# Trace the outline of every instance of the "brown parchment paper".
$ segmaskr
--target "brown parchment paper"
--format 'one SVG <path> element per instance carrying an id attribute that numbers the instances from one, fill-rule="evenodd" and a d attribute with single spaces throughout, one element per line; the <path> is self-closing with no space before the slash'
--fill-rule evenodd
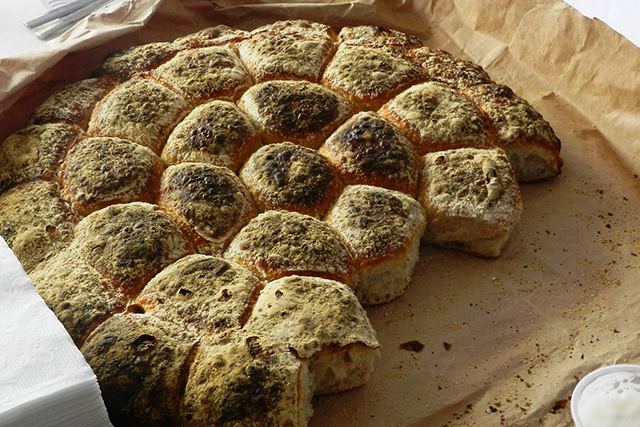
<path id="1" fill-rule="evenodd" d="M 595 368 L 612 363 L 640 363 L 640 229 L 640 143 L 636 135 L 640 135 L 640 50 L 600 21 L 589 20 L 560 0 L 422 0 L 281 3 L 244 1 L 164 0 L 146 23 L 137 30 L 93 46 L 73 50 L 38 72 L 38 79 L 0 100 L 0 138 L 21 127 L 35 105 L 64 84 L 86 76 L 104 54 L 113 49 L 151 41 L 168 40 L 218 23 L 248 29 L 279 19 L 304 18 L 325 22 L 336 27 L 367 23 L 390 26 L 419 36 L 425 44 L 479 62 L 497 82 L 507 84 L 533 104 L 553 126 L 563 145 L 562 153 L 565 163 L 561 175 L 551 181 L 523 185 L 524 214 L 500 258 L 491 260 L 424 245 L 411 285 L 404 295 L 391 303 L 367 309 L 383 348 L 370 383 L 353 391 L 315 398 L 311 427 L 526 426 L 573 426 L 568 405 L 577 380 Z M 402 350 L 400 344 L 415 340 L 425 345 L 421 351 Z"/>

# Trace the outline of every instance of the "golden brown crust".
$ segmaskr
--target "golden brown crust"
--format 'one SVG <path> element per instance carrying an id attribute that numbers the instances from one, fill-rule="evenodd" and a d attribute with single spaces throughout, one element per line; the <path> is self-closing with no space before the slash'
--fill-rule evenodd
<path id="1" fill-rule="evenodd" d="M 335 170 L 328 161 L 314 150 L 287 142 L 278 144 L 271 144 L 263 147 L 251 156 L 240 172 L 240 177 L 251 193 L 260 211 L 279 209 L 294 211 L 321 218 L 333 201 L 342 192 L 342 184 Z"/>
<path id="2" fill-rule="evenodd" d="M 75 218 L 69 206 L 60 196 L 60 189 L 56 182 L 37 180 L 13 187 L 0 195 L 0 233 L 21 263 L 26 272 L 30 272 L 42 261 L 57 253 L 69 245 L 74 235 Z"/>
<path id="3" fill-rule="evenodd" d="M 136 299 L 136 303 L 142 307 L 145 312 L 172 322 L 190 325 L 203 332 L 219 332 L 232 328 L 242 327 L 262 285 L 259 279 L 241 266 L 221 258 L 195 254 L 183 258 L 164 269 L 149 282 Z"/>
<path id="4" fill-rule="evenodd" d="M 114 88 L 117 83 L 117 79 L 108 77 L 86 79 L 70 84 L 52 95 L 37 108 L 30 118 L 29 124 L 60 123 L 66 123 L 86 130 L 94 107 L 98 101 Z"/>
<path id="5" fill-rule="evenodd" d="M 53 124 L 35 125 L 29 126 L 10 135 L 0 146 L 0 191 L 17 184 L 36 179 L 55 179 L 65 155 L 70 146 L 78 139 L 82 137 L 83 133 L 79 128 L 61 123 L 51 123 Z"/>
<path id="6" fill-rule="evenodd" d="M 327 25 L 300 20 L 281 21 L 258 28 L 251 33 L 250 37 L 237 44 L 239 54 L 254 78 L 258 83 L 270 80 L 296 80 L 303 79 L 316 83 L 320 78 L 322 71 L 334 52 L 334 43 L 336 36 L 333 30 Z"/>
<path id="7" fill-rule="evenodd" d="M 167 168 L 162 179 L 158 204 L 180 223 L 184 225 L 184 230 L 193 240 L 200 253 L 220 255 L 238 231 L 257 215 L 257 210 L 249 193 L 238 177 L 229 169 L 219 166 L 201 163 L 183 163 Z"/>
<path id="8" fill-rule="evenodd" d="M 313 217 L 295 212 L 279 211 L 268 211 L 259 215 L 238 233 L 223 256 L 244 266 L 260 278 L 266 280 L 273 280 L 289 275 L 305 275 L 328 278 L 350 284 L 352 280 L 353 270 L 352 257 L 344 243 L 336 233 L 325 223 Z"/>
<path id="9" fill-rule="evenodd" d="M 81 346 L 90 332 L 114 313 L 122 311 L 126 305 L 128 298 L 111 284 L 105 277 L 82 260 L 80 256 L 72 246 L 60 252 L 50 259 L 42 263 L 29 274 L 36 289 L 67 330 L 76 345 Z"/>
<path id="10" fill-rule="evenodd" d="M 404 137 L 396 128 L 373 112 L 362 112 L 355 115 L 336 130 L 318 150 L 320 154 L 326 157 L 337 170 L 343 182 L 348 185 L 355 184 L 369 184 L 404 192 L 412 196 L 416 194 L 418 184 L 419 156 L 409 140 Z"/>
<path id="11" fill-rule="evenodd" d="M 88 127 L 88 135 L 117 137 L 131 141 L 150 148 L 155 154 L 160 154 L 171 131 L 188 113 L 192 107 L 179 95 L 167 88 L 150 80 L 141 79 L 139 80 L 130 80 L 118 86 L 97 104 Z"/>
<path id="12" fill-rule="evenodd" d="M 407 52 L 407 57 L 423 69 L 429 77 L 429 80 L 446 84 L 455 89 L 462 89 L 480 84 L 492 83 L 492 79 L 481 66 L 470 61 L 463 60 L 445 51 L 437 49 L 432 49 L 426 46 L 414 49 Z"/>
<path id="13" fill-rule="evenodd" d="M 115 425 L 158 426 L 179 425 L 180 409 L 179 407 L 189 367 L 197 345 L 197 337 L 185 329 L 184 326 L 163 321 L 150 315 L 126 313 L 113 316 L 106 321 L 92 333 L 82 348 L 83 354 L 97 376 L 110 419 Z"/>
<path id="14" fill-rule="evenodd" d="M 183 121 L 178 124 L 169 137 L 160 157 L 169 164 L 174 164 L 182 162 L 203 162 L 227 167 L 236 173 L 248 157 L 262 145 L 260 137 L 248 117 L 241 112 L 233 103 L 216 100 L 195 108 Z"/>
<path id="15" fill-rule="evenodd" d="M 497 130 L 498 136 L 498 146 L 504 149 L 509 158 L 519 183 L 548 179 L 559 174 L 563 162 L 560 156 L 561 144 L 549 123 L 524 99 L 518 96 L 508 86 L 495 84 L 485 84 L 466 89 L 463 93 L 469 97 L 492 121 Z"/>
<path id="16" fill-rule="evenodd" d="M 100 137 L 82 139 L 71 148 L 61 169 L 62 192 L 78 214 L 85 216 L 94 211 L 113 204 L 140 201 L 154 203 L 163 168 L 161 160 L 149 148 L 118 138 Z"/>
<path id="17" fill-rule="evenodd" d="M 229 331 L 225 333 L 204 337 L 189 374 L 182 405 L 182 419 L 180 425 L 187 427 L 213 426 L 220 427 L 230 427 L 303 426 L 307 424 L 304 414 L 309 411 L 311 393 L 305 395 L 302 384 L 310 381 L 307 364 L 296 359 L 284 344 L 270 339 L 237 331 Z"/>
<path id="18" fill-rule="evenodd" d="M 138 202 L 115 205 L 96 211 L 79 222 L 76 228 L 76 237 L 73 243 L 84 260 L 110 280 L 127 295 L 135 295 L 157 273 L 176 260 L 192 252 L 176 223 L 156 205 Z"/>
<path id="19" fill-rule="evenodd" d="M 321 83 L 347 99 L 361 111 L 370 110 L 374 111 L 379 109 L 385 102 L 409 87 L 424 79 L 424 75 L 418 67 L 404 57 L 399 55 L 390 49 L 386 49 L 352 45 L 342 45 L 338 49 L 322 76 Z"/>
<path id="20" fill-rule="evenodd" d="M 373 25 L 362 25 L 342 28 L 338 35 L 338 40 L 341 45 L 348 45 L 363 46 L 379 48 L 390 48 L 400 53 L 404 52 L 410 49 L 421 47 L 422 43 L 417 37 L 404 33 L 394 29 Z"/>
<path id="21" fill-rule="evenodd" d="M 97 68 L 92 72 L 91 77 L 111 76 L 123 81 L 144 75 L 157 67 L 171 58 L 184 48 L 178 44 L 167 42 L 155 42 L 114 51 L 108 54 Z"/>
<path id="22" fill-rule="evenodd" d="M 478 148 L 489 147 L 495 143 L 495 133 L 488 120 L 468 98 L 451 88 L 441 83 L 435 82 L 427 82 L 413 86 L 391 100 L 380 109 L 379 114 L 384 118 L 400 128 L 405 135 L 410 139 L 420 154 L 449 149 L 465 147 L 473 147 Z"/>
<path id="23" fill-rule="evenodd" d="M 279 80 L 258 84 L 249 89 L 239 100 L 238 105 L 253 121 L 265 144 L 288 141 L 300 145 L 312 148 L 318 148 L 324 141 L 340 124 L 346 120 L 353 110 L 346 100 L 321 85 L 304 81 L 289 81 Z"/>
<path id="24" fill-rule="evenodd" d="M 225 25 L 218 25 L 212 27 L 206 28 L 195 33 L 185 36 L 177 38 L 174 42 L 174 44 L 190 49 L 195 48 L 213 46 L 219 46 L 227 44 L 234 44 L 248 37 L 250 32 L 229 27 Z"/>
<path id="25" fill-rule="evenodd" d="M 250 75 L 232 48 L 228 46 L 212 46 L 181 51 L 174 57 L 154 70 L 150 74 L 152 78 L 167 86 L 179 94 L 193 105 L 198 105 L 216 99 L 221 100 L 234 101 L 251 86 L 252 82 Z"/>

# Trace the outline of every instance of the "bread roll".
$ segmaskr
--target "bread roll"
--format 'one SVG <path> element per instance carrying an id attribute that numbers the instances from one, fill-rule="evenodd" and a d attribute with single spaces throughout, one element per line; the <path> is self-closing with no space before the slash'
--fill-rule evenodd
<path id="1" fill-rule="evenodd" d="M 30 117 L 29 124 L 60 123 L 65 123 L 77 126 L 85 130 L 87 129 L 88 123 L 95 104 L 116 86 L 118 80 L 108 77 L 84 79 L 68 85 L 52 95 L 38 107 Z"/>
<path id="2" fill-rule="evenodd" d="M 341 45 L 350 45 L 380 48 L 391 48 L 400 53 L 402 53 L 410 49 L 417 48 L 422 46 L 422 42 L 416 37 L 391 28 L 373 25 L 361 25 L 357 26 L 348 26 L 344 27 L 340 30 L 338 40 Z"/>
<path id="3" fill-rule="evenodd" d="M 216 100 L 196 107 L 184 120 L 177 125 L 170 135 L 161 155 L 162 159 L 169 164 L 174 164 L 182 162 L 201 162 L 224 166 L 236 172 L 249 156 L 262 145 L 260 137 L 247 116 L 242 113 L 235 105 L 229 102 Z"/>
<path id="4" fill-rule="evenodd" d="M 265 144 L 288 141 L 300 145 L 317 149 L 333 131 L 348 118 L 353 109 L 346 100 L 321 85 L 304 81 L 292 81 L 276 80 L 255 85 L 243 94 L 238 103 L 239 107 L 251 118 Z"/>
<path id="5" fill-rule="evenodd" d="M 415 197 L 418 184 L 419 156 L 409 140 L 404 137 L 396 128 L 373 112 L 360 112 L 352 117 L 335 131 L 318 150 L 337 170 L 344 184 L 369 184 L 403 192 Z"/>
<path id="6" fill-rule="evenodd" d="M 226 45 L 198 48 L 181 51 L 174 57 L 151 72 L 151 77 L 174 90 L 193 105 L 199 105 L 215 99 L 219 100 L 234 101 L 252 85 L 252 79 L 233 49 Z"/>
<path id="7" fill-rule="evenodd" d="M 312 82 L 319 81 L 322 71 L 334 52 L 334 43 L 337 36 L 332 28 L 326 25 L 304 20 L 292 20 L 288 21 L 280 21 L 260 27 L 253 31 L 249 37 L 237 43 L 238 52 L 257 83 L 272 80 L 299 80 L 303 79 Z"/>
<path id="8" fill-rule="evenodd" d="M 111 421 L 117 426 L 130 426 L 151 427 L 180 425 L 180 404 L 190 366 L 199 338 L 182 325 L 164 321 L 150 315 L 129 313 L 112 316 L 93 332 L 82 347 L 83 354 L 95 373 L 101 388 L 103 399 Z"/>
<path id="9" fill-rule="evenodd" d="M 31 125 L 12 134 L 0 145 L 0 192 L 8 187 L 31 180 L 40 179 L 55 179 L 65 155 L 70 146 L 77 140 L 83 137 L 83 132 L 77 127 L 61 123 L 53 123 L 40 125 Z"/>
<path id="10" fill-rule="evenodd" d="M 136 202 L 122 205 L 113 205 L 90 214 L 77 224 L 74 243 L 81 257 L 89 264 L 110 280 L 128 296 L 135 295 L 151 278 L 165 267 L 193 251 L 181 233 L 176 223 L 156 205 Z"/>
<path id="11" fill-rule="evenodd" d="M 223 256 L 246 267 L 263 280 L 273 280 L 292 274 L 314 276 L 337 280 L 350 285 L 353 281 L 353 260 L 345 244 L 334 230 L 325 223 L 313 217 L 295 212 L 281 211 L 265 211 L 252 220 L 238 233 Z"/>
<path id="12" fill-rule="evenodd" d="M 88 135 L 117 137 L 131 141 L 150 148 L 156 154 L 160 154 L 171 131 L 190 111 L 191 107 L 184 99 L 174 92 L 163 86 L 150 80 L 130 80 L 118 86 L 99 102 L 93 112 L 88 128 Z"/>
<path id="13" fill-rule="evenodd" d="M 519 188 L 505 152 L 501 149 L 477 149 L 467 148 L 426 154 L 423 158 L 423 165 L 419 198 L 426 210 L 428 226 L 423 236 L 424 242 L 458 249 L 481 256 L 493 258 L 499 256 L 506 243 L 511 232 L 520 220 L 522 209 L 522 202 Z"/>
<path id="14" fill-rule="evenodd" d="M 279 209 L 294 211 L 320 218 L 326 212 L 330 205 L 342 190 L 342 184 L 335 170 L 328 161 L 314 150 L 287 142 L 276 144 L 271 144 L 263 147 L 251 156 L 240 172 L 240 177 L 251 193 L 260 211 L 275 210 Z"/>
<path id="15" fill-rule="evenodd" d="M 220 255 L 238 231 L 257 215 L 257 211 L 249 193 L 236 175 L 227 168 L 203 163 L 183 163 L 167 168 L 162 179 L 158 204 L 179 223 L 184 231 L 193 241 L 198 251 L 202 253 Z"/>
<path id="16" fill-rule="evenodd" d="M 167 61 L 184 48 L 183 46 L 169 42 L 154 42 L 114 51 L 105 56 L 105 57 L 96 69 L 91 73 L 91 77 L 111 76 L 123 81 L 143 76 L 163 63 Z"/>
<path id="17" fill-rule="evenodd" d="M 562 145 L 550 125 L 526 100 L 518 96 L 507 86 L 495 84 L 485 84 L 468 88 L 464 92 L 492 121 L 498 132 L 498 146 L 504 149 L 514 170 L 516 178 L 519 182 L 529 182 L 547 179 L 551 178 L 559 174 L 563 162 L 559 154 Z"/>
<path id="18" fill-rule="evenodd" d="M 321 83 L 325 86 L 349 100 L 360 111 L 377 110 L 386 102 L 399 93 L 423 79 L 424 75 L 418 67 L 404 57 L 397 54 L 391 49 L 377 48 L 345 44 L 340 46 L 323 74 Z"/>
<path id="19" fill-rule="evenodd" d="M 362 304 L 369 305 L 387 302 L 398 297 L 405 291 L 411 280 L 412 274 L 418 259 L 420 242 L 426 225 L 425 215 L 422 207 L 416 200 L 400 192 L 367 185 L 348 185 L 324 220 L 340 233 L 354 255 L 356 266 L 355 292 Z"/>
<path id="20" fill-rule="evenodd" d="M 70 202 L 75 211 L 80 215 L 85 216 L 96 210 L 113 204 L 140 201 L 151 203 L 155 200 L 163 168 L 161 160 L 149 148 L 118 138 L 100 137 L 82 139 L 71 148 L 61 169 L 62 193 Z"/>
<path id="21" fill-rule="evenodd" d="M 180 37 L 175 40 L 174 44 L 188 49 L 195 48 L 213 46 L 218 46 L 236 43 L 248 37 L 249 33 L 248 31 L 232 28 L 222 24 L 212 27 L 206 28 L 195 33 Z"/>
<path id="22" fill-rule="evenodd" d="M 42 180 L 35 180 L 13 187 L 0 195 L 0 233 L 21 263 L 27 274 L 39 264 L 69 245 L 74 235 L 75 218 L 68 204 L 61 198 L 59 186 L 54 182 Z"/>
<path id="23" fill-rule="evenodd" d="M 339 282 L 315 277 L 289 276 L 268 283 L 261 292 L 246 329 L 260 336 L 269 336 L 282 341 L 301 358 L 310 361 L 310 369 L 314 376 L 314 389 L 316 394 L 334 393 L 359 386 L 367 382 L 373 369 L 374 361 L 378 354 L 379 342 L 364 310 L 349 287 Z"/>
<path id="24" fill-rule="evenodd" d="M 150 281 L 136 298 L 136 302 L 144 312 L 175 323 L 184 323 L 206 332 L 219 332 L 232 328 L 239 328 L 244 325 L 262 284 L 256 277 L 243 267 L 218 257 L 195 254 L 180 259 L 163 270 Z"/>
<path id="25" fill-rule="evenodd" d="M 446 85 L 438 82 L 427 82 L 413 86 L 391 100 L 382 107 L 379 112 L 381 116 L 400 128 L 403 133 L 410 139 L 421 155 L 431 152 L 463 147 L 486 148 L 495 144 L 495 133 L 488 120 L 468 98 Z"/>

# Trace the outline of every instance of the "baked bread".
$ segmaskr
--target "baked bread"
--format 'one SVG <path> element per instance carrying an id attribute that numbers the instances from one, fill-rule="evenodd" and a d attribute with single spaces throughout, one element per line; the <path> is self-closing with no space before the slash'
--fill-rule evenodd
<path id="1" fill-rule="evenodd" d="M 350 45 L 371 47 L 378 48 L 391 48 L 400 53 L 406 52 L 407 50 L 421 47 L 424 44 L 416 37 L 391 28 L 373 25 L 361 25 L 357 26 L 347 26 L 342 28 L 338 35 L 338 40 L 341 45 Z"/>
<path id="2" fill-rule="evenodd" d="M 175 40 L 173 44 L 180 46 L 185 49 L 213 46 L 218 46 L 236 43 L 248 37 L 250 33 L 247 31 L 230 27 L 222 24 L 212 27 L 206 28 L 195 33 L 180 37 Z"/>
<path id="3" fill-rule="evenodd" d="M 241 112 L 234 104 L 226 101 L 215 100 L 194 108 L 185 119 L 176 126 L 170 135 L 160 157 L 169 165 L 184 162 L 197 162 L 210 163 L 226 167 L 237 172 L 248 157 L 252 153 L 262 145 L 260 137 L 248 117 Z"/>
<path id="4" fill-rule="evenodd" d="M 181 51 L 171 59 L 158 67 L 150 73 L 152 78 L 169 87 L 179 94 L 193 105 L 199 105 L 214 99 L 221 100 L 234 101 L 246 90 L 251 86 L 252 80 L 244 66 L 232 48 L 228 46 L 213 46 L 185 50 Z"/>
<path id="5" fill-rule="evenodd" d="M 36 180 L 27 182 L 16 186 L 0 194 L 0 233 L 21 263 L 24 269 L 28 273 L 34 269 L 37 265 L 68 246 L 73 238 L 76 219 L 69 206 L 60 195 L 60 189 L 57 183 L 44 180 Z"/>
<path id="6" fill-rule="evenodd" d="M 239 107 L 251 118 L 259 133 L 264 144 L 288 141 L 300 145 L 317 149 L 332 132 L 347 119 L 352 112 L 353 108 L 346 100 L 321 85 L 304 81 L 292 81 L 276 80 L 255 85 L 245 92 L 238 102 Z"/>
<path id="7" fill-rule="evenodd" d="M 159 84 L 147 79 L 136 79 L 127 81 L 118 86 L 97 104 L 92 114 L 87 133 L 91 136 L 104 136 L 117 137 L 131 141 L 150 148 L 156 154 L 160 154 L 167 138 L 173 129 L 192 109 L 189 103 L 175 92 Z"/>
<path id="8" fill-rule="evenodd" d="M 260 27 L 251 32 L 250 36 L 238 42 L 237 47 L 240 56 L 257 83 L 272 80 L 306 80 L 312 82 L 318 82 L 324 68 L 334 52 L 334 44 L 337 37 L 333 29 L 329 25 L 302 20 L 280 21 Z"/>
<path id="9" fill-rule="evenodd" d="M 434 82 L 425 82 L 411 87 L 385 104 L 379 111 L 380 115 L 399 128 L 412 142 L 421 155 L 431 152 L 462 147 L 487 148 L 495 144 L 495 133 L 488 120 L 470 100 L 454 89 L 442 83 Z"/>
<path id="10" fill-rule="evenodd" d="M 37 108 L 31 116 L 28 124 L 61 123 L 65 123 L 77 126 L 86 131 L 93 109 L 97 102 L 116 86 L 118 80 L 108 77 L 86 79 L 70 84 L 52 95 Z"/>
<path id="11" fill-rule="evenodd" d="M 325 86 L 349 100 L 360 111 L 376 111 L 387 101 L 424 78 L 422 70 L 403 56 L 397 54 L 393 49 L 343 44 L 338 49 L 323 74 L 321 83 Z"/>
<path id="12" fill-rule="evenodd" d="M 341 235 L 354 255 L 356 267 L 355 292 L 361 302 L 366 305 L 388 302 L 404 293 L 410 282 L 413 271 L 418 260 L 420 241 L 426 226 L 426 221 L 422 206 L 415 199 L 400 192 L 367 185 L 348 185 L 324 220 Z"/>
<path id="13" fill-rule="evenodd" d="M 17 184 L 36 179 L 54 179 L 59 170 L 61 164 L 67 151 L 72 144 L 83 135 L 83 131 L 76 127 L 61 123 L 51 123 L 53 124 L 32 125 L 18 131 L 9 136 L 0 147 L 0 191 Z"/>
<path id="14" fill-rule="evenodd" d="M 113 204 L 140 201 L 152 203 L 155 199 L 163 169 L 162 161 L 148 148 L 119 138 L 101 137 L 81 139 L 69 150 L 61 170 L 62 193 L 78 214 L 85 216 L 96 210 Z"/>
<path id="15" fill-rule="evenodd" d="M 374 365 L 374 361 L 379 355 L 379 344 L 365 312 L 350 288 L 342 283 L 317 277 L 289 276 L 268 283 L 261 292 L 246 329 L 260 336 L 269 336 L 282 341 L 299 357 L 310 362 L 310 369 L 313 374 L 314 390 L 316 394 L 334 393 L 360 386 L 368 381 Z"/>
<path id="16" fill-rule="evenodd" d="M 249 193 L 236 175 L 228 169 L 220 166 L 202 163 L 181 163 L 169 167 L 162 176 L 158 205 L 163 209 L 181 225 L 185 234 L 190 237 L 200 253 L 221 255 L 228 244 L 238 231 L 257 215 L 257 211 Z"/>
<path id="17" fill-rule="evenodd" d="M 529 182 L 549 179 L 559 174 L 563 162 L 560 156 L 561 144 L 550 125 L 526 100 L 516 95 L 508 86 L 496 84 L 483 84 L 470 87 L 463 91 L 490 119 L 497 130 L 498 138 L 497 145 L 506 152 L 518 182 Z"/>
<path id="18" fill-rule="evenodd" d="M 518 184 L 505 152 L 501 148 L 489 149 L 465 148 L 426 154 L 423 158 L 423 167 L 418 198 L 426 211 L 428 225 L 423 237 L 423 241 L 458 249 L 481 256 L 493 258 L 499 256 L 512 230 L 520 220 L 522 209 L 522 201 Z"/>
<path id="19" fill-rule="evenodd" d="M 198 254 L 193 254 L 180 259 L 163 270 L 148 283 L 135 300 L 139 310 L 178 324 L 183 323 L 208 332 L 219 332 L 232 328 L 239 328 L 244 326 L 263 283 L 243 267 L 221 258 Z"/>
<path id="20" fill-rule="evenodd" d="M 341 179 L 346 185 L 359 184 L 368 184 L 399 191 L 415 196 L 418 185 L 419 157 L 411 142 L 406 138 L 392 125 L 373 112 L 361 112 L 354 115 L 335 131 L 318 150 L 320 154 L 327 158 L 338 172 Z"/>
<path id="21" fill-rule="evenodd" d="M 266 145 L 254 153 L 240 171 L 240 177 L 251 193 L 260 211 L 275 210 L 279 209 L 298 212 L 320 218 L 324 215 L 331 204 L 340 193 L 343 186 L 335 170 L 328 161 L 314 150 L 288 142 Z"/>
<path id="22" fill-rule="evenodd" d="M 155 42 L 142 45 L 136 46 L 114 51 L 105 56 L 103 60 L 95 70 L 91 73 L 91 77 L 103 77 L 108 76 L 116 78 L 121 81 L 125 81 L 137 77 L 143 76 L 163 63 L 167 61 L 184 48 L 180 45 L 169 42 Z"/>
<path id="23" fill-rule="evenodd" d="M 353 262 L 351 254 L 337 233 L 325 223 L 311 216 L 295 212 L 270 210 L 260 214 L 238 233 L 225 252 L 224 257 L 246 267 L 263 280 L 273 280 L 290 275 L 307 275 L 337 280 L 350 285 L 353 280 Z"/>

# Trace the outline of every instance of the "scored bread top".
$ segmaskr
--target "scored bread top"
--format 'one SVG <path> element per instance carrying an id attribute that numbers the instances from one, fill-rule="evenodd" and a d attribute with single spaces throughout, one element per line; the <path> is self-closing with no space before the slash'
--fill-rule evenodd
<path id="1" fill-rule="evenodd" d="M 252 195 L 260 211 L 279 209 L 294 211 L 321 218 L 333 201 L 342 192 L 342 184 L 335 170 L 328 161 L 314 150 L 287 142 L 282 143 L 266 145 L 254 153 L 240 171 L 240 176 Z"/>
<path id="2" fill-rule="evenodd" d="M 162 159 L 169 164 L 174 164 L 182 162 L 199 162 L 210 163 L 227 167 L 237 173 L 248 156 L 262 145 L 260 137 L 247 116 L 242 113 L 233 103 L 219 100 L 215 100 L 197 107 L 181 122 L 176 126 L 169 137 L 161 155 Z"/>

